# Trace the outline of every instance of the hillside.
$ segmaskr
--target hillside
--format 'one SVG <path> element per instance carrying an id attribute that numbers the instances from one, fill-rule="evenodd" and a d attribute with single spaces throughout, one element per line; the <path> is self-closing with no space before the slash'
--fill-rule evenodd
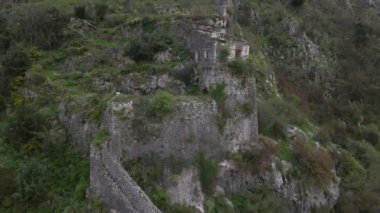
<path id="1" fill-rule="evenodd" d="M 380 35 L 380 0 L 372 0 L 102 0 L 0 0 L 0 212 L 110 212 L 177 213 L 322 212 L 380 212 Z"/>

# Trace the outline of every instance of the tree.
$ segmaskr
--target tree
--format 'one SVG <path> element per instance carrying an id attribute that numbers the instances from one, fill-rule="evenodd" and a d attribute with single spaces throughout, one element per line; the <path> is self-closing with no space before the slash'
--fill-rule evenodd
<path id="1" fill-rule="evenodd" d="M 14 77 L 21 75 L 30 67 L 31 63 L 31 61 L 28 55 L 21 46 L 14 46 L 14 47 L 10 49 L 4 57 L 2 64 L 5 70 L 5 78 Z"/>
<path id="2" fill-rule="evenodd" d="M 5 130 L 5 141 L 12 144 L 17 145 L 21 145 L 33 140 L 42 141 L 41 137 L 42 137 L 40 133 L 45 129 L 46 123 L 44 117 L 40 114 L 36 108 L 29 105 L 25 105 L 16 109 L 16 111 L 13 116 L 9 120 L 7 128 Z"/>
<path id="3" fill-rule="evenodd" d="M 36 159 L 32 158 L 33 159 L 26 159 L 21 165 L 17 172 L 16 181 L 17 186 L 20 197 L 22 201 L 38 202 L 42 200 L 46 196 L 47 188 L 46 184 L 48 171 L 44 165 Z"/>

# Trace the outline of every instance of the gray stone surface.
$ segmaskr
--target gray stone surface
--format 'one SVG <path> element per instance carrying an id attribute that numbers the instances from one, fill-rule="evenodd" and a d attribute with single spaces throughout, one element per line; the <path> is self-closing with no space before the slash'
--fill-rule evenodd
<path id="1" fill-rule="evenodd" d="M 62 124 L 65 128 L 68 134 L 69 140 L 74 146 L 88 157 L 90 150 L 90 144 L 97 130 L 97 126 L 89 121 L 84 117 L 83 112 L 71 112 L 67 109 L 69 104 L 81 104 L 79 103 L 70 103 L 67 101 L 62 101 L 59 107 L 59 119 Z"/>
<path id="2" fill-rule="evenodd" d="M 149 198 L 134 181 L 128 174 L 121 165 L 119 160 L 114 154 L 113 149 L 105 144 L 101 147 L 91 146 L 90 165 L 90 180 L 91 192 L 102 198 L 106 205 L 111 209 L 119 213 L 160 213 L 161 211 L 151 202 Z"/>
<path id="3" fill-rule="evenodd" d="M 205 197 L 202 191 L 201 184 L 199 180 L 198 171 L 196 167 L 184 168 L 181 174 L 175 177 L 175 183 L 171 185 L 168 189 L 168 193 L 171 199 L 171 203 L 184 205 L 191 206 L 197 209 L 201 213 L 205 212 L 203 205 L 204 203 Z"/>

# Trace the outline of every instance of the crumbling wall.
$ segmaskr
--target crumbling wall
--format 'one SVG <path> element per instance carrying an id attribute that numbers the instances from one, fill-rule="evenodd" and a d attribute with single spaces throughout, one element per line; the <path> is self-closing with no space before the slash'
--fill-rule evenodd
<path id="1" fill-rule="evenodd" d="M 128 174 L 122 166 L 112 150 L 107 144 L 103 144 L 100 148 L 94 145 L 91 146 L 90 163 L 90 186 L 91 192 L 102 198 L 104 202 L 109 208 L 115 212 L 122 213 L 160 213 L 161 211 L 152 203 L 148 197 Z"/>

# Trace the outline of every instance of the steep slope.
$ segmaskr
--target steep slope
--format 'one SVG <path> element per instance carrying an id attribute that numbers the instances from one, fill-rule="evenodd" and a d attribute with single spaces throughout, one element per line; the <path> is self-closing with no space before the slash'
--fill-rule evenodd
<path id="1" fill-rule="evenodd" d="M 376 177 L 380 174 L 379 89 L 379 1 L 313 1 L 210 0 L 106 1 L 56 1 L 44 0 L 29 2 L 6 1 L 1 5 L 0 34 L 0 112 L 0 190 L 0 212 L 56 212 L 111 211 L 118 212 L 378 212 L 380 204 L 380 187 Z M 62 178 L 60 173 L 70 174 L 69 178 Z"/>

